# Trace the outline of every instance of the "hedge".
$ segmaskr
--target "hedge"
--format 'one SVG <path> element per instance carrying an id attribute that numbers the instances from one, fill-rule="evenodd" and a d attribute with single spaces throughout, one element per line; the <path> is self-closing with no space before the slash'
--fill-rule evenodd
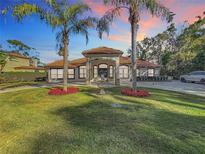
<path id="1" fill-rule="evenodd" d="M 35 81 L 36 78 L 41 77 L 46 77 L 46 72 L 41 73 L 43 72 L 5 72 L 1 74 L 0 75 L 0 83 L 16 82 L 30 82 Z"/>

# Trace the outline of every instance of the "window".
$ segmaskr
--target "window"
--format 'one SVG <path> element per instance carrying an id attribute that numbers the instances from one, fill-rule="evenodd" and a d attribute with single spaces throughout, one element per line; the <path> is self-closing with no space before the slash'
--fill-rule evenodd
<path id="1" fill-rule="evenodd" d="M 57 74 L 58 70 L 56 69 L 51 69 L 51 79 L 57 79 Z"/>
<path id="2" fill-rule="evenodd" d="M 94 78 L 98 77 L 98 70 L 97 66 L 94 66 Z"/>
<path id="3" fill-rule="evenodd" d="M 160 70 L 159 69 L 155 69 L 155 76 L 159 76 L 160 74 Z"/>
<path id="4" fill-rule="evenodd" d="M 195 71 L 197 72 L 192 72 L 189 74 L 194 75 L 205 75 L 205 72 L 201 71 Z"/>
<path id="5" fill-rule="evenodd" d="M 108 68 L 108 65 L 106 64 L 101 64 L 100 63 L 99 68 Z"/>
<path id="6" fill-rule="evenodd" d="M 110 66 L 109 74 L 109 78 L 110 76 L 112 79 L 113 75 L 113 66 Z"/>
<path id="7" fill-rule="evenodd" d="M 29 66 L 34 66 L 33 61 L 31 58 L 29 61 Z"/>
<path id="8" fill-rule="evenodd" d="M 148 70 L 146 69 L 140 69 L 140 76 L 147 76 L 148 72 Z"/>
<path id="9" fill-rule="evenodd" d="M 119 69 L 119 77 L 122 78 L 128 78 L 129 73 L 129 69 L 128 66 L 120 66 Z"/>
<path id="10" fill-rule="evenodd" d="M 75 77 L 75 73 L 74 69 L 68 69 L 68 79 L 74 79 Z"/>
<path id="11" fill-rule="evenodd" d="M 60 79 L 58 78 L 62 79 L 63 77 L 63 69 L 58 69 L 58 70 L 57 78 Z"/>
<path id="12" fill-rule="evenodd" d="M 148 69 L 148 76 L 153 77 L 154 75 L 154 69 Z"/>
<path id="13" fill-rule="evenodd" d="M 137 78 L 139 75 L 139 69 L 136 70 Z"/>
<path id="14" fill-rule="evenodd" d="M 86 78 L 86 66 L 80 66 L 79 69 L 79 77 L 82 78 Z"/>

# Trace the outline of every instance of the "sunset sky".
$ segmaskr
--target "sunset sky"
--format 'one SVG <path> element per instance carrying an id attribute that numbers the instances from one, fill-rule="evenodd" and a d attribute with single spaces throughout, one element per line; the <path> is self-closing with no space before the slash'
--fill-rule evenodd
<path id="1" fill-rule="evenodd" d="M 43 62 L 47 63 L 62 58 L 57 55 L 56 48 L 55 34 L 49 26 L 39 20 L 37 16 L 32 16 L 26 19 L 21 23 L 17 23 L 9 14 L 5 17 L 0 16 L 0 45 L 1 43 L 5 49 L 8 45 L 5 40 L 11 39 L 15 39 L 20 40 L 26 44 L 34 48 L 40 53 L 40 57 Z M 70 47 L 70 59 L 78 58 L 82 57 L 81 52 L 84 50 L 101 46 L 106 46 L 114 48 L 119 49 L 125 52 L 130 46 L 130 26 L 127 19 L 128 17 L 126 12 L 122 12 L 121 17 L 115 20 L 115 21 L 112 25 L 110 34 L 107 38 L 106 34 L 102 40 L 99 39 L 95 30 L 90 31 L 89 43 L 86 47 L 85 37 L 79 35 L 71 36 Z M 162 5 L 163 4 L 176 14 L 174 21 L 179 30 L 182 26 L 184 21 L 186 20 L 190 23 L 193 23 L 196 19 L 196 15 L 201 15 L 205 10 L 205 0 L 161 0 Z M 140 27 L 138 35 L 138 40 L 142 40 L 146 36 L 148 37 L 153 36 L 162 31 L 166 29 L 167 23 L 159 18 L 154 17 L 150 16 L 148 12 L 144 11 L 141 15 Z M 102 2 L 104 0 L 81 0 L 86 3 L 92 8 L 92 12 L 95 16 L 100 17 L 105 13 L 108 7 L 104 6 Z M 0 8 L 2 8 L 9 4 L 10 4 L 15 0 L 0 0 Z"/>

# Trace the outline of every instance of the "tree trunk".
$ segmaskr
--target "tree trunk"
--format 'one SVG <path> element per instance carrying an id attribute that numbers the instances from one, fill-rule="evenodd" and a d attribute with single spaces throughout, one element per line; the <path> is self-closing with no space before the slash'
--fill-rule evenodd
<path id="1" fill-rule="evenodd" d="M 66 25 L 64 28 L 65 29 L 64 31 L 64 35 L 63 37 L 64 41 L 63 39 L 64 43 L 64 50 L 63 59 L 64 63 L 63 78 L 63 90 L 66 91 L 67 91 L 68 83 L 68 34 L 66 29 Z"/>
<path id="2" fill-rule="evenodd" d="M 132 87 L 134 90 L 137 86 L 137 73 L 136 75 L 137 71 L 137 53 L 136 44 L 137 30 L 138 24 L 135 22 L 131 22 L 131 44 L 132 42 L 131 46 L 132 50 L 131 54 L 132 70 Z"/>

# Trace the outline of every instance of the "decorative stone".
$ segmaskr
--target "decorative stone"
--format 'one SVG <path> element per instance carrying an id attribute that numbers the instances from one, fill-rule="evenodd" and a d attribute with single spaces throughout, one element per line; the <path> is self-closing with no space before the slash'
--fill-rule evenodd
<path id="1" fill-rule="evenodd" d="M 103 88 L 101 89 L 100 90 L 100 95 L 105 95 L 106 93 Z"/>

